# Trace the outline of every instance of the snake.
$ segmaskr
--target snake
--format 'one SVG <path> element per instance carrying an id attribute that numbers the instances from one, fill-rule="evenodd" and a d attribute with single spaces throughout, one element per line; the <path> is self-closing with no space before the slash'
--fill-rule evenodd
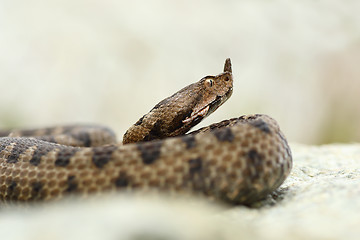
<path id="1" fill-rule="evenodd" d="M 189 194 L 232 204 L 250 204 L 265 198 L 279 187 L 290 173 L 292 166 L 292 155 L 288 143 L 277 122 L 268 115 L 260 114 L 245 115 L 221 121 L 188 133 L 193 127 L 213 112 L 231 96 L 233 91 L 233 79 L 231 62 L 229 58 L 225 61 L 223 73 L 206 76 L 187 86 L 157 104 L 126 131 L 122 142 L 117 142 L 114 132 L 108 128 L 100 125 L 70 125 L 33 129 L 9 129 L 0 131 L 0 202 L 42 202 L 62 199 L 68 196 L 80 196 L 85 197 L 102 194 L 109 192 L 140 193 L 156 192 L 174 195 Z"/>

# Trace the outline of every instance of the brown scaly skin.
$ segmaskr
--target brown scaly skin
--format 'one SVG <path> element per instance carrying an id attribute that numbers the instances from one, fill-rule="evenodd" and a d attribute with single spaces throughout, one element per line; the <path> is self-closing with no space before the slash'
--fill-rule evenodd
<path id="1" fill-rule="evenodd" d="M 114 132 L 110 129 L 106 127 L 98 125 L 69 125 L 65 126 L 61 126 L 44 128 L 37 129 L 17 130 L 0 130 L 0 137 L 30 137 L 49 142 L 61 144 L 70 146 L 87 147 L 91 147 L 100 146 L 108 144 L 112 144 L 116 143 L 116 137 Z"/>
<path id="2" fill-rule="evenodd" d="M 265 115 L 250 115 L 223 121 L 209 126 L 184 136 L 172 137 L 148 142 L 134 143 L 124 145 L 118 144 L 85 148 L 66 146 L 47 142 L 32 138 L 12 137 L 6 137 L 0 138 L 0 199 L 4 201 L 29 201 L 59 199 L 66 195 L 75 194 L 85 196 L 96 193 L 108 191 L 131 191 L 135 190 L 148 191 L 163 191 L 169 193 L 177 193 L 181 192 L 206 195 L 210 198 L 238 204 L 248 204 L 263 198 L 280 186 L 290 172 L 292 165 L 291 152 L 286 140 L 275 120 Z M 226 61 L 224 73 L 211 78 L 231 77 L 231 69 L 230 60 Z M 198 121 L 197 117 L 191 117 L 191 112 L 181 122 L 185 125 L 193 121 Z M 208 102 L 197 108 L 202 108 L 213 101 Z M 223 93 L 215 96 L 227 96 Z M 97 142 L 92 139 L 85 142 Z M 201 112 L 205 117 L 207 113 Z M 149 132 L 142 135 L 147 136 Z"/>

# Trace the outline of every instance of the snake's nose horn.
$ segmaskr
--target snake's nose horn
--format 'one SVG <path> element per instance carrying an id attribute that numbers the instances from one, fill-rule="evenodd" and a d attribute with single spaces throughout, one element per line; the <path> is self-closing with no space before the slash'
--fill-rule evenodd
<path id="1" fill-rule="evenodd" d="M 230 58 L 227 58 L 225 61 L 224 68 L 224 72 L 228 72 L 232 73 L 231 61 Z"/>

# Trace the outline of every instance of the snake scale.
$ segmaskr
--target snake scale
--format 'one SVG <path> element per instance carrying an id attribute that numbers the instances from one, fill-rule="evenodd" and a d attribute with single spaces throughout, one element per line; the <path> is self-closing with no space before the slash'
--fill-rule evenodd
<path id="1" fill-rule="evenodd" d="M 114 133 L 105 127 L 76 125 L 41 129 L 0 131 L 0 201 L 5 202 L 17 202 L 42 201 L 60 199 L 67 195 L 85 196 L 114 191 L 132 192 L 136 190 L 141 192 L 154 191 L 164 192 L 172 194 L 187 193 L 206 196 L 210 198 L 235 204 L 248 204 L 261 199 L 279 187 L 290 173 L 292 166 L 292 158 L 289 146 L 277 123 L 271 117 L 259 114 L 243 116 L 219 122 L 187 134 L 190 129 L 215 110 L 231 96 L 233 88 L 233 79 L 230 59 L 226 59 L 223 73 L 215 76 L 207 76 L 181 90 L 157 104 L 150 112 L 139 119 L 124 135 L 123 144 L 117 143 Z"/>

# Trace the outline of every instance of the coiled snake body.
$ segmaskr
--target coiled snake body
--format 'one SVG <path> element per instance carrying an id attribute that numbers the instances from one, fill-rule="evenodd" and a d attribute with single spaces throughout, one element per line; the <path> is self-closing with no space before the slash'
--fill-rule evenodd
<path id="1" fill-rule="evenodd" d="M 265 115 L 250 115 L 223 121 L 184 135 L 191 128 L 216 109 L 231 96 L 233 82 L 230 58 L 225 61 L 224 72 L 216 76 L 208 76 L 195 83 L 188 86 L 156 105 L 151 111 L 136 122 L 124 135 L 123 144 L 115 144 L 115 135 L 108 128 L 89 126 L 73 126 L 21 131 L 2 131 L 0 141 L 0 201 L 29 201 L 59 199 L 68 194 L 79 194 L 83 196 L 106 191 L 161 191 L 171 193 L 182 193 L 202 194 L 212 198 L 228 202 L 246 204 L 259 200 L 279 187 L 289 174 L 292 166 L 291 152 L 286 140 L 275 120 Z"/>

